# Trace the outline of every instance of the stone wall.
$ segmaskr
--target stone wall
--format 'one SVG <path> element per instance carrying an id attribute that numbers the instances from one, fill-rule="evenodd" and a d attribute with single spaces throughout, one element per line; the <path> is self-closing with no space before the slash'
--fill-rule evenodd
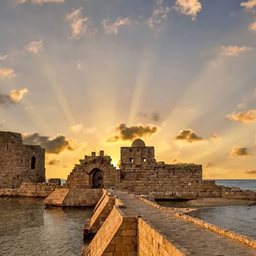
<path id="1" fill-rule="evenodd" d="M 45 182 L 45 151 L 39 146 L 23 145 L 21 134 L 9 132 L 0 132 L 0 188 L 18 188 L 23 181 L 40 182 Z"/>
<path id="2" fill-rule="evenodd" d="M 200 190 L 200 186 L 202 181 L 202 165 L 186 164 L 167 165 L 163 163 L 157 163 L 154 165 L 148 165 L 144 164 L 141 166 L 137 166 L 133 164 L 126 165 L 122 165 L 121 174 L 123 178 L 120 183 L 117 187 L 120 189 L 131 191 L 137 194 L 148 194 L 154 196 L 155 199 L 182 198 L 192 198 L 197 197 Z M 123 172 L 125 173 L 123 176 Z"/>
<path id="3" fill-rule="evenodd" d="M 12 196 L 31 197 L 40 197 L 44 198 L 50 195 L 57 187 L 57 186 L 53 184 L 43 183 L 37 183 L 27 182 L 23 182 L 20 186 L 19 188 L 15 188 L 15 189 L 8 188 L 0 189 L 0 196 Z"/>
<path id="4" fill-rule="evenodd" d="M 184 249 L 176 245 L 173 245 L 168 239 L 164 237 L 164 235 L 157 231 L 152 225 L 141 218 L 139 218 L 138 223 L 138 256 L 146 256 L 161 255 L 182 256 L 189 255 L 189 253 Z"/>

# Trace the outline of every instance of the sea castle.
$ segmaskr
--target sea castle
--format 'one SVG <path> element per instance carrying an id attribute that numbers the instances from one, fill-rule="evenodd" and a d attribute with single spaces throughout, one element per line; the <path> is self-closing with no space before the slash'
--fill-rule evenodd
<path id="1" fill-rule="evenodd" d="M 120 154 L 120 168 L 116 168 L 111 162 L 111 157 L 104 154 L 103 150 L 97 154 L 93 152 L 79 161 L 70 173 L 65 184 L 61 186 L 60 179 L 51 179 L 46 183 L 45 176 L 45 151 L 40 146 L 24 145 L 20 134 L 9 132 L 0 132 L 0 196 L 20 196 L 43 197 L 46 206 L 95 206 L 91 219 L 86 220 L 84 234 L 84 246 L 81 254 L 94 256 L 101 255 L 109 256 L 128 255 L 256 255 L 256 241 L 247 237 L 242 236 L 196 219 L 185 213 L 192 209 L 182 210 L 162 207 L 155 203 L 156 199 L 167 200 L 209 198 L 238 199 L 256 201 L 256 192 L 237 188 L 230 188 L 216 185 L 214 181 L 202 180 L 202 166 L 195 164 L 168 164 L 155 160 L 155 148 L 147 145 L 140 139 L 136 139 L 130 147 L 121 147 Z M 196 241 L 191 241 L 190 237 L 195 237 Z"/>

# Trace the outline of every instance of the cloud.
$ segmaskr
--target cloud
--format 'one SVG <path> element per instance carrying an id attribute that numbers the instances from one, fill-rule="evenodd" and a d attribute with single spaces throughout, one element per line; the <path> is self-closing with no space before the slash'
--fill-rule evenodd
<path id="1" fill-rule="evenodd" d="M 194 132 L 190 129 L 183 129 L 185 130 L 181 130 L 177 136 L 174 138 L 177 140 L 182 140 L 190 143 L 200 141 L 204 140 L 203 139 L 203 138 L 199 136 Z"/>
<path id="2" fill-rule="evenodd" d="M 94 29 L 90 29 L 90 21 L 88 17 L 83 17 L 82 14 L 82 9 L 81 7 L 77 9 L 73 9 L 70 13 L 66 15 L 66 19 L 70 22 L 71 32 L 72 39 L 73 38 L 79 39 L 80 38 L 82 34 L 86 33 L 87 35 L 91 35 L 96 33 L 96 30 Z"/>
<path id="3" fill-rule="evenodd" d="M 25 50 L 33 54 L 36 54 L 43 51 L 44 49 L 44 44 L 42 39 L 38 41 L 33 41 L 29 43 L 25 46 Z"/>
<path id="4" fill-rule="evenodd" d="M 53 166 L 54 165 L 58 165 L 60 162 L 60 160 L 54 159 L 52 160 L 50 160 L 46 163 L 49 165 Z"/>
<path id="5" fill-rule="evenodd" d="M 70 129 L 71 131 L 76 132 L 80 132 L 83 127 L 83 125 L 81 124 L 77 124 L 70 127 Z"/>
<path id="6" fill-rule="evenodd" d="M 230 120 L 239 122 L 244 123 L 248 123 L 255 122 L 256 120 L 256 109 L 250 109 L 250 110 L 243 112 L 234 112 L 231 114 L 227 115 L 227 118 Z"/>
<path id="7" fill-rule="evenodd" d="M 28 89 L 26 88 L 23 88 L 19 89 L 15 89 L 10 91 L 9 94 L 0 94 L 0 105 L 5 105 L 14 104 L 20 102 L 28 92 Z"/>
<path id="8" fill-rule="evenodd" d="M 244 172 L 247 174 L 256 175 L 256 170 L 251 170 L 249 171 Z"/>
<path id="9" fill-rule="evenodd" d="M 64 0 L 17 0 L 17 3 L 20 4 L 28 3 L 37 4 L 53 3 L 63 3 L 66 1 Z"/>
<path id="10" fill-rule="evenodd" d="M 23 136 L 23 140 L 25 144 L 34 145 L 39 145 L 45 149 L 47 153 L 58 154 L 65 150 L 74 150 L 74 149 L 71 144 L 71 143 L 65 136 L 59 135 L 57 137 L 53 138 L 51 138 L 47 136 L 42 136 L 38 133 L 36 133 L 29 135 L 25 135 Z"/>
<path id="11" fill-rule="evenodd" d="M 114 142 L 120 140 L 132 140 L 136 138 L 140 138 L 146 136 L 150 136 L 158 131 L 156 126 L 146 125 L 147 126 L 139 125 L 131 126 L 129 127 L 125 125 L 127 124 L 121 123 L 116 128 L 117 132 L 118 130 L 118 135 L 116 135 L 108 140 L 110 142 Z"/>
<path id="12" fill-rule="evenodd" d="M 256 0 L 247 0 L 249 1 L 242 2 L 241 5 L 243 7 L 248 8 L 246 9 L 251 9 L 256 7 Z"/>
<path id="13" fill-rule="evenodd" d="M 232 148 L 231 155 L 235 157 L 238 156 L 246 156 L 250 155 L 248 151 L 248 148 L 244 147 L 240 147 L 236 146 Z"/>
<path id="14" fill-rule="evenodd" d="M 150 27 L 154 29 L 157 29 L 167 20 L 168 16 L 169 12 L 170 14 L 171 8 L 169 7 L 164 7 L 163 4 L 163 0 L 157 0 L 156 3 L 155 7 L 154 7 L 152 15 L 148 19 L 146 22 L 149 26 Z"/>
<path id="15" fill-rule="evenodd" d="M 229 56 L 233 57 L 241 55 L 240 54 L 248 52 L 252 50 L 252 48 L 245 46 L 238 46 L 232 45 L 228 45 L 226 46 L 221 46 L 220 49 L 220 54 L 224 56 Z"/>
<path id="16" fill-rule="evenodd" d="M 10 91 L 9 95 L 10 99 L 14 102 L 19 102 L 23 99 L 25 95 L 27 95 L 29 91 L 28 90 L 27 88 L 22 88 L 20 89 L 15 89 Z"/>
<path id="17" fill-rule="evenodd" d="M 8 55 L 6 54 L 4 55 L 0 55 L 0 60 L 6 60 L 8 57 Z"/>
<path id="18" fill-rule="evenodd" d="M 138 112 L 137 115 L 141 117 L 143 117 L 151 120 L 152 121 L 157 122 L 161 120 L 160 114 L 158 112 L 146 113 L 142 112 Z"/>
<path id="19" fill-rule="evenodd" d="M 181 13 L 188 16 L 191 16 L 193 20 L 195 19 L 198 14 L 202 9 L 202 5 L 199 0 L 176 0 L 175 5 L 177 10 Z"/>
<path id="20" fill-rule="evenodd" d="M 102 22 L 103 28 L 106 34 L 118 34 L 120 28 L 124 26 L 126 26 L 130 24 L 130 22 L 129 18 L 117 18 L 116 21 L 112 22 L 112 21 L 108 19 L 104 19 Z"/>
<path id="21" fill-rule="evenodd" d="M 252 22 L 249 26 L 249 30 L 254 31 L 252 32 L 256 32 L 256 21 L 254 22 Z"/>
<path id="22" fill-rule="evenodd" d="M 9 68 L 0 68 L 0 78 L 4 78 L 8 79 L 12 78 L 16 76 L 16 74 L 14 70 L 15 69 Z"/>

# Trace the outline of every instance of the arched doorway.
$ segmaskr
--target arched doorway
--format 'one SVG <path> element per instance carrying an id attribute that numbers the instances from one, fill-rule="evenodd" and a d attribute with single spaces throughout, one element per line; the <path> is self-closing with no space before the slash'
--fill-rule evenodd
<path id="1" fill-rule="evenodd" d="M 92 188 L 103 188 L 103 172 L 99 169 L 94 169 L 92 172 Z"/>

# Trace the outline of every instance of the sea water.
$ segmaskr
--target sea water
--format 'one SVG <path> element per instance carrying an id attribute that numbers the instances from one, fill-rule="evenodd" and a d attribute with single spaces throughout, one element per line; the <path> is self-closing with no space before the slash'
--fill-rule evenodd
<path id="1" fill-rule="evenodd" d="M 45 208 L 42 200 L 29 198 L 0 198 L 0 256 L 62 256 L 66 255 L 71 256 L 75 256 L 80 255 L 82 246 L 83 236 L 83 228 L 86 218 L 90 216 L 92 209 L 60 208 Z"/>

